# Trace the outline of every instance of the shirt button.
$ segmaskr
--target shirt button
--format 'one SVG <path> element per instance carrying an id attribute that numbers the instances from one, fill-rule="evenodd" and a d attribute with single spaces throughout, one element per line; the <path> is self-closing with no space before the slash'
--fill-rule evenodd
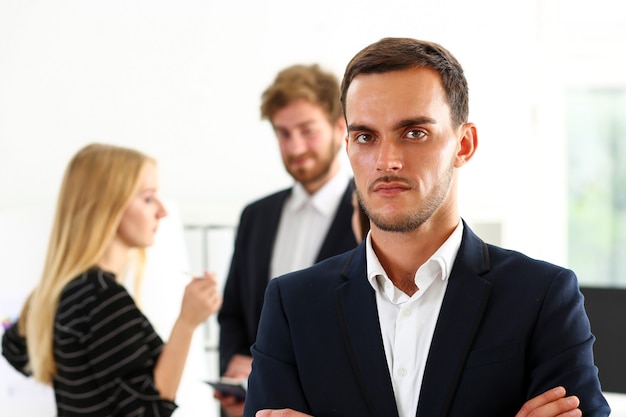
<path id="1" fill-rule="evenodd" d="M 402 314 L 406 317 L 410 316 L 412 312 L 411 309 L 407 308 L 408 309 L 403 310 Z"/>
<path id="2" fill-rule="evenodd" d="M 407 375 L 407 370 L 403 368 L 400 368 L 398 371 L 398 375 L 401 377 L 403 377 Z"/>

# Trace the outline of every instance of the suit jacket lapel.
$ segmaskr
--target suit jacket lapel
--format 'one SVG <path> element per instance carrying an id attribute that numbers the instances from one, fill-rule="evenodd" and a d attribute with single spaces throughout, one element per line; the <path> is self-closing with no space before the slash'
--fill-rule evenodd
<path id="1" fill-rule="evenodd" d="M 259 237 L 255 246 L 256 253 L 253 259 L 255 259 L 254 268 L 249 269 L 256 272 L 247 280 L 251 294 L 256 294 L 255 299 L 258 308 L 251 310 L 258 321 L 262 305 L 267 284 L 272 277 L 270 275 L 270 267 L 273 249 L 275 243 L 281 215 L 285 201 L 290 194 L 292 189 L 290 188 L 280 192 L 275 195 L 273 200 L 261 214 L 264 221 L 259 223 L 259 229 L 255 231 Z"/>
<path id="2" fill-rule="evenodd" d="M 480 275 L 485 273 L 489 267 L 487 247 L 465 224 L 462 243 L 450 275 L 448 285 L 436 326 L 427 361 L 418 406 L 418 414 L 424 416 L 446 416 L 448 412 L 467 357 L 486 305 L 492 284 L 482 279 Z"/>
<path id="3" fill-rule="evenodd" d="M 345 344 L 349 353 L 352 365 L 373 416 L 390 417 L 398 415 L 391 381 L 388 370 L 381 334 L 374 291 L 366 277 L 365 245 L 361 244 L 358 248 L 354 250 L 352 258 L 347 262 L 343 274 L 345 282 L 335 290 L 335 294 L 337 309 L 343 332 Z"/>
<path id="4" fill-rule="evenodd" d="M 424 416 L 445 416 L 448 412 L 468 354 L 488 300 L 491 284 L 480 277 L 489 270 L 488 250 L 485 244 L 464 224 L 463 240 L 453 267 L 433 337 L 425 370 L 417 413 Z M 398 415 L 396 404 L 383 346 L 374 292 L 367 279 L 365 253 L 365 244 L 360 244 L 346 264 L 343 274 L 345 281 L 336 291 L 337 308 L 344 334 L 344 341 L 351 356 L 351 361 L 374 416 L 388 417 Z"/>
<path id="5" fill-rule="evenodd" d="M 322 245 L 316 259 L 317 262 L 339 253 L 345 246 L 345 251 L 356 247 L 357 243 L 352 230 L 351 219 L 353 211 L 352 202 L 352 187 L 348 185 L 342 196 L 336 213 L 326 236 L 323 241 Z"/>
<path id="6" fill-rule="evenodd" d="M 268 280 L 273 277 L 269 277 L 273 249 L 276 239 L 281 216 L 286 200 L 292 192 L 292 187 L 279 193 L 275 197 L 276 201 L 269 205 L 269 210 L 265 213 L 264 228 L 262 236 L 265 236 L 266 240 L 263 244 L 259 245 L 258 250 L 260 254 L 257 258 L 263 263 L 259 266 L 259 274 L 264 280 L 263 290 L 264 290 Z"/>

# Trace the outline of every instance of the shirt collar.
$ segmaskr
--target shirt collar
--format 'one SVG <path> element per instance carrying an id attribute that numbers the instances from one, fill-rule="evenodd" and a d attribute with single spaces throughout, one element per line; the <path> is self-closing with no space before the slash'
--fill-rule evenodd
<path id="1" fill-rule="evenodd" d="M 347 187 L 350 180 L 350 174 L 347 170 L 342 168 L 339 172 L 318 190 L 313 195 L 309 195 L 300 182 L 296 182 L 293 187 L 292 192 L 286 205 L 286 209 L 292 212 L 296 212 L 302 209 L 309 203 L 317 211 L 327 216 L 333 215 L 337 207 L 337 203 L 341 198 Z"/>
<path id="2" fill-rule="evenodd" d="M 459 221 L 458 225 L 448 238 L 438 249 L 418 270 L 425 268 L 435 268 L 435 272 L 441 272 L 440 276 L 442 280 L 448 280 L 461 243 L 463 231 L 463 222 Z M 366 241 L 366 256 L 368 280 L 374 289 L 378 291 L 378 284 L 377 277 L 381 276 L 388 281 L 388 276 L 384 270 L 372 247 L 370 233 L 367 234 Z"/>

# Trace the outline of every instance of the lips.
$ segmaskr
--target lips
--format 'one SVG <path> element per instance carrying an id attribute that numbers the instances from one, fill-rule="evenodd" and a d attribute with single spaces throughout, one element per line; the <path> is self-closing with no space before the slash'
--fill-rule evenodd
<path id="1" fill-rule="evenodd" d="M 304 156 L 292 158 L 289 159 L 289 164 L 293 166 L 299 167 L 305 165 L 311 158 L 310 156 L 306 155 L 304 155 Z"/>
<path id="2" fill-rule="evenodd" d="M 291 166 L 298 168 L 303 166 L 306 165 L 307 160 L 296 160 L 298 161 L 293 161 L 291 162 Z"/>
<path id="3" fill-rule="evenodd" d="M 376 192 L 388 193 L 395 192 L 400 192 L 411 189 L 411 187 L 406 181 L 402 180 L 382 178 L 375 181 L 371 187 L 371 191 Z"/>

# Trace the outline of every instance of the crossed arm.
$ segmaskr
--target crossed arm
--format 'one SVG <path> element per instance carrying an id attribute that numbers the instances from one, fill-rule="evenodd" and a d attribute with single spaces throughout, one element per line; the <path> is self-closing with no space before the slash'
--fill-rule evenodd
<path id="1" fill-rule="evenodd" d="M 582 416 L 582 411 L 578 408 L 579 400 L 576 396 L 565 396 L 566 392 L 563 387 L 556 387 L 541 394 L 526 402 L 515 417 L 578 417 Z M 254 417 L 313 417 L 311 415 L 288 409 L 281 409 L 279 410 L 261 410 L 256 413 Z"/>

